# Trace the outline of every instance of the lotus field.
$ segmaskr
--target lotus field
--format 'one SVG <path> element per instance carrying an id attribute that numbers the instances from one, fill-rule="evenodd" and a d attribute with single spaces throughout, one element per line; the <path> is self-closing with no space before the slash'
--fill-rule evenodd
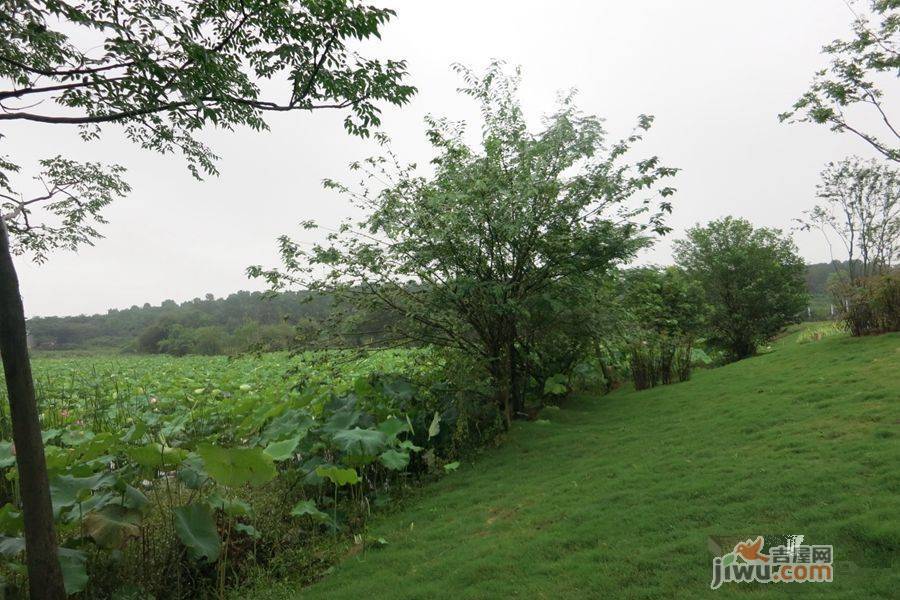
<path id="1" fill-rule="evenodd" d="M 387 504 L 409 475 L 452 469 L 452 413 L 446 389 L 434 377 L 436 361 L 427 351 L 387 350 L 361 356 L 337 351 L 298 355 L 270 354 L 232 359 L 224 357 L 102 357 L 37 359 L 34 366 L 52 491 L 54 515 L 64 544 L 60 552 L 68 591 L 104 596 L 115 589 L 142 597 L 222 594 L 228 584 L 263 565 L 270 571 L 277 560 L 308 560 L 311 578 L 333 559 L 327 554 L 337 552 L 334 536 L 355 537 L 356 546 L 385 542 L 365 539 L 364 521 L 374 505 Z M 24 583 L 22 521 L 8 414 L 0 417 L 0 456 L 2 505 L 0 520 L 2 571 L 8 584 Z"/>

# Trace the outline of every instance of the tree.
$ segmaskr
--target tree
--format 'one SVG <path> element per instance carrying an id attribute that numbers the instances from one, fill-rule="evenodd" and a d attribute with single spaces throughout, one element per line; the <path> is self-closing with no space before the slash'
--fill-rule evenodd
<path id="1" fill-rule="evenodd" d="M 622 320 L 622 346 L 627 349 L 630 356 L 630 370 L 636 389 L 640 389 L 687 380 L 690 375 L 692 350 L 695 339 L 701 335 L 706 312 L 705 300 L 702 289 L 696 280 L 677 267 L 660 268 L 652 267 L 628 269 L 622 274 L 618 304 L 626 310 Z"/>
<path id="2" fill-rule="evenodd" d="M 708 324 L 710 343 L 723 349 L 735 360 L 752 356 L 759 345 L 767 341 L 789 323 L 796 322 L 807 301 L 804 281 L 805 265 L 792 240 L 777 229 L 755 228 L 746 220 L 727 217 L 702 227 L 698 225 L 688 231 L 686 239 L 675 241 L 675 256 L 678 264 L 702 286 L 709 307 Z"/>
<path id="3" fill-rule="evenodd" d="M 364 5 L 356 0 L 218 0 L 172 3 L 149 0 L 102 0 L 79 2 L 8 0 L 0 17 L 0 121 L 78 125 L 85 141 L 100 138 L 102 124 L 119 124 L 127 138 L 143 147 L 163 153 L 180 151 L 194 176 L 216 173 L 214 153 L 195 136 L 204 126 L 266 128 L 264 113 L 334 108 L 349 110 L 344 125 L 351 134 L 366 135 L 379 121 L 377 104 L 380 100 L 402 105 L 415 91 L 404 83 L 405 63 L 367 58 L 352 49 L 352 42 L 378 36 L 380 28 L 394 15 L 393 11 Z M 88 222 L 97 220 L 101 206 L 84 206 L 82 197 L 70 196 L 71 203 L 54 204 L 63 223 L 74 218 L 78 225 L 57 232 L 27 223 L 23 235 L 10 217 L 0 237 L 0 344 L 9 394 L 25 518 L 26 549 L 31 595 L 35 598 L 60 598 L 65 595 L 56 553 L 56 544 L 38 415 L 26 347 L 24 314 L 11 254 L 18 244 L 34 250 L 62 246 L 73 247 L 93 236 Z M 15 203 L 9 176 L 20 167 L 7 157 L 0 157 L 0 181 L 7 201 Z M 106 171 L 109 197 L 125 191 L 114 167 Z M 15 218 L 25 219 L 29 204 L 21 204 Z"/>
<path id="4" fill-rule="evenodd" d="M 558 110 L 546 118 L 542 130 L 531 133 L 516 97 L 520 74 L 506 75 L 503 65 L 494 63 L 483 77 L 457 66 L 465 85 L 461 91 L 479 102 L 484 123 L 480 149 L 466 146 L 464 125 L 429 117 L 427 135 L 434 149 L 433 175 L 417 174 L 415 165 L 401 165 L 392 153 L 351 166 L 364 174 L 358 190 L 330 181 L 327 185 L 349 196 L 367 215 L 360 223 L 347 223 L 330 236 L 328 244 L 307 251 L 286 236 L 280 240 L 284 268 L 273 270 L 251 267 L 250 274 L 267 278 L 276 289 L 292 284 L 333 293 L 365 314 L 388 311 L 383 339 L 398 343 L 430 344 L 455 349 L 477 359 L 495 383 L 495 401 L 507 422 L 524 409 L 524 388 L 540 366 L 542 340 L 552 339 L 547 332 L 572 320 L 573 313 L 563 308 L 579 303 L 618 264 L 631 258 L 647 242 L 650 232 L 665 233 L 664 215 L 670 211 L 671 188 L 654 186 L 676 172 L 653 157 L 628 164 L 622 157 L 650 126 L 652 118 L 641 117 L 635 134 L 604 152 L 604 132 L 598 118 L 580 113 L 571 94 L 563 96 Z"/>
<path id="5" fill-rule="evenodd" d="M 804 229 L 816 229 L 821 230 L 831 250 L 831 235 L 836 235 L 846 254 L 846 262 L 836 261 L 832 251 L 831 261 L 836 271 L 853 286 L 860 278 L 886 272 L 900 256 L 900 171 L 874 160 L 866 161 L 853 157 L 829 164 L 822 172 L 817 194 L 822 203 L 805 212 L 799 222 Z"/>
<path id="6" fill-rule="evenodd" d="M 879 86 L 879 77 L 889 81 L 900 71 L 900 0 L 871 0 L 871 14 L 857 15 L 853 25 L 853 38 L 849 40 L 836 39 L 822 50 L 831 57 L 831 66 L 816 73 L 809 90 L 795 102 L 791 110 L 778 116 L 781 121 L 811 122 L 830 126 L 833 131 L 853 133 L 891 161 L 900 162 L 900 135 L 886 108 L 884 93 Z M 866 131 L 849 121 L 848 112 L 857 107 L 865 107 L 872 111 L 881 123 L 881 129 Z"/>

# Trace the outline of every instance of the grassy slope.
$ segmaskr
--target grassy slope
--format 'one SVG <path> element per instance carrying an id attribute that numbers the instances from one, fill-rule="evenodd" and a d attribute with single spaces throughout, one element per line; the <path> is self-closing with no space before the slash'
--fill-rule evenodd
<path id="1" fill-rule="evenodd" d="M 602 398 L 576 400 L 550 416 L 551 424 L 519 423 L 501 447 L 431 486 L 399 512 L 374 520 L 372 534 L 387 538 L 389 546 L 349 557 L 317 584 L 305 590 L 286 582 L 259 590 L 260 598 L 587 598 L 758 597 L 768 594 L 800 593 L 845 598 L 895 597 L 900 575 L 900 334 L 863 339 L 833 338 L 800 346 L 790 337 L 771 353 L 715 370 L 700 372 L 689 382 L 638 393 L 623 390 Z M 712 556 L 707 547 L 708 535 L 752 536 L 764 534 L 804 533 L 808 543 L 834 544 L 837 564 L 834 584 L 726 584 L 715 593 L 709 589 Z"/>

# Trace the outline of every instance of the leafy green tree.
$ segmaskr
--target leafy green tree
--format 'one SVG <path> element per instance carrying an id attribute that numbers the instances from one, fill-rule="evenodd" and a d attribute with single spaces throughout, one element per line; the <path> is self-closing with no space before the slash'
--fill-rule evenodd
<path id="1" fill-rule="evenodd" d="M 805 265 L 792 239 L 777 229 L 755 228 L 745 219 L 727 217 L 702 226 L 696 226 L 688 231 L 686 239 L 675 241 L 675 256 L 678 264 L 703 287 L 709 308 L 708 325 L 710 343 L 724 349 L 735 360 L 754 355 L 759 345 L 769 340 L 789 323 L 796 322 L 808 299 L 804 281 Z"/>
<path id="2" fill-rule="evenodd" d="M 697 281 L 689 276 L 683 270 L 676 267 L 659 268 L 655 267 L 642 267 L 624 271 L 621 284 L 622 292 L 621 304 L 628 310 L 630 322 L 641 329 L 651 331 L 656 334 L 672 337 L 695 337 L 700 335 L 705 324 L 706 308 L 702 289 Z"/>
<path id="3" fill-rule="evenodd" d="M 900 255 L 900 172 L 891 166 L 875 160 L 864 161 L 855 156 L 835 163 L 829 163 L 822 173 L 817 195 L 821 202 L 805 213 L 799 221 L 804 229 L 819 229 L 824 235 L 832 254 L 832 264 L 837 275 L 852 285 L 860 278 L 889 271 Z M 835 260 L 832 241 L 835 236 L 845 254 L 846 262 Z"/>
<path id="4" fill-rule="evenodd" d="M 634 135 L 605 149 L 605 135 L 599 119 L 579 112 L 572 94 L 562 97 L 560 105 L 536 134 L 530 131 L 517 99 L 518 73 L 509 77 L 496 62 L 482 78 L 459 66 L 465 85 L 461 91 L 479 102 L 484 123 L 480 148 L 471 148 L 464 141 L 464 125 L 429 117 L 427 135 L 434 149 L 433 175 L 418 175 L 414 165 L 401 165 L 392 153 L 352 166 L 365 174 L 358 190 L 330 181 L 328 185 L 350 196 L 367 215 L 360 223 L 347 222 L 326 244 L 308 251 L 286 236 L 280 240 L 284 269 L 267 271 L 253 266 L 250 274 L 267 278 L 276 287 L 295 284 L 333 293 L 368 315 L 383 310 L 393 315 L 385 324 L 392 342 L 430 344 L 455 349 L 477 359 L 496 384 L 495 402 L 508 421 L 524 410 L 524 389 L 542 352 L 533 346 L 573 313 L 557 309 L 590 294 L 614 266 L 629 259 L 648 242 L 648 234 L 668 231 L 663 222 L 673 189 L 656 185 L 676 172 L 653 157 L 629 163 L 622 157 L 650 126 L 652 119 L 643 115 Z M 541 326 L 541 336 L 531 333 Z"/>
<path id="5" fill-rule="evenodd" d="M 630 356 L 629 367 L 636 390 L 686 380 L 690 377 L 691 356 L 695 339 L 701 334 L 705 319 L 706 309 L 703 292 L 698 283 L 677 267 L 660 268 L 644 267 L 626 270 L 619 283 L 620 294 L 619 303 L 623 308 L 620 344 Z"/>
<path id="6" fill-rule="evenodd" d="M 809 89 L 790 110 L 778 116 L 781 121 L 811 122 L 830 126 L 833 131 L 853 133 L 891 161 L 900 162 L 900 133 L 891 118 L 879 80 L 895 80 L 900 67 L 900 0 L 870 0 L 871 12 L 857 15 L 853 25 L 853 37 L 848 40 L 837 39 L 822 49 L 832 59 L 829 67 L 817 72 Z M 850 121 L 848 113 L 860 108 L 868 108 L 881 124 L 881 128 L 874 127 L 867 131 Z"/>
<path id="7" fill-rule="evenodd" d="M 365 135 L 379 122 L 377 102 L 404 103 L 415 90 L 404 83 L 405 63 L 367 58 L 352 49 L 357 41 L 379 36 L 380 27 L 395 13 L 353 0 L 212 0 L 173 3 L 154 0 L 104 0 L 69 2 L 54 0 L 8 0 L 0 16 L 0 121 L 77 125 L 84 140 L 99 139 L 103 123 L 120 125 L 127 138 L 144 148 L 164 153 L 181 152 L 194 176 L 216 173 L 214 153 L 195 136 L 205 127 L 266 129 L 264 113 L 334 108 L 348 110 L 344 125 L 351 134 Z M 65 595 L 58 562 L 46 470 L 26 343 L 24 314 L 11 252 L 19 245 L 42 252 L 52 247 L 75 246 L 95 236 L 87 223 L 99 215 L 99 204 L 84 194 L 71 197 L 72 203 L 48 205 L 64 222 L 74 218 L 76 225 L 57 233 L 28 224 L 23 234 L 10 217 L 0 229 L 0 343 L 10 401 L 24 513 L 30 590 L 34 598 L 61 598 Z M 15 202 L 10 175 L 20 168 L 12 159 L 0 156 L 0 182 L 7 201 Z M 114 168 L 105 171 L 107 193 L 99 203 L 127 191 Z M 29 205 L 23 205 L 15 217 L 25 220 Z M 98 172 L 89 185 L 103 185 Z"/>

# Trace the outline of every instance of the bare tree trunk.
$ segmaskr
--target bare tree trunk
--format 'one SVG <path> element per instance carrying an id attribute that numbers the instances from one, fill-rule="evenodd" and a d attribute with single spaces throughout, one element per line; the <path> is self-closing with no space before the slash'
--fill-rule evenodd
<path id="1" fill-rule="evenodd" d="M 0 348 L 8 393 L 15 451 L 21 494 L 26 546 L 26 558 L 31 600 L 60 600 L 66 597 L 57 550 L 57 545 L 47 471 L 38 412 L 26 340 L 26 325 L 16 270 L 11 256 L 8 232 L 4 221 L 0 216 Z"/>
<path id="2" fill-rule="evenodd" d="M 528 417 L 525 405 L 525 375 L 519 358 L 519 354 L 514 343 L 510 343 L 508 350 L 510 398 L 512 407 L 512 418 Z"/>

